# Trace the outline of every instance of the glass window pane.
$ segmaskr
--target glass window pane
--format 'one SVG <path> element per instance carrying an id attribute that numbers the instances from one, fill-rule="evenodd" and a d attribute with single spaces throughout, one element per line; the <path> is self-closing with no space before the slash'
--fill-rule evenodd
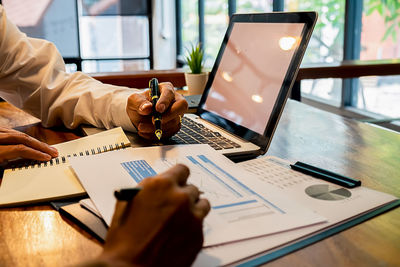
<path id="1" fill-rule="evenodd" d="M 187 1 L 181 0 L 181 6 L 182 28 L 182 48 L 181 52 L 185 55 L 187 54 L 187 50 L 191 48 L 191 45 L 196 45 L 199 41 L 199 28 L 198 5 L 198 1 Z"/>
<path id="2" fill-rule="evenodd" d="M 82 16 L 80 19 L 80 25 L 81 55 L 83 59 L 100 58 L 117 58 L 140 57 L 149 57 L 149 23 L 147 17 L 137 16 Z"/>
<path id="3" fill-rule="evenodd" d="M 19 0 L 3 0 L 2 2 L 7 12 L 9 19 L 19 27 L 21 31 L 25 32 L 28 36 L 32 37 L 45 39 L 54 42 L 63 57 L 79 57 L 78 44 L 78 32 L 76 12 L 76 0 L 37 0 L 33 1 Z"/>
<path id="4" fill-rule="evenodd" d="M 357 108 L 361 109 L 386 116 L 396 118 L 400 117 L 400 76 L 399 75 L 395 76 L 375 76 L 361 77 L 359 80 L 359 84 L 358 99 Z"/>
<path id="5" fill-rule="evenodd" d="M 313 10 L 318 12 L 319 17 L 304 57 L 302 63 L 303 66 L 315 63 L 319 65 L 326 63 L 342 62 L 343 56 L 344 26 L 345 8 L 345 0 L 287 0 L 285 3 L 285 10 L 290 11 L 304 11 Z M 332 105 L 339 106 L 341 101 L 342 79 L 319 79 L 315 80 L 302 81 L 301 86 L 302 96 L 304 96 L 328 103 Z"/>
<path id="6" fill-rule="evenodd" d="M 395 1 L 388 1 L 368 0 L 364 0 L 364 10 L 362 19 L 361 48 L 360 59 L 365 60 L 385 59 L 400 58 L 400 5 L 394 6 L 396 5 L 390 6 Z"/>
<path id="7" fill-rule="evenodd" d="M 287 0 L 285 3 L 285 10 L 290 11 L 300 11 L 313 10 L 318 12 L 319 16 L 317 23 L 303 60 L 303 64 L 312 63 L 329 63 L 342 61 L 343 57 L 344 24 L 345 10 L 345 0 Z"/>
<path id="8" fill-rule="evenodd" d="M 228 9 L 228 0 L 205 0 L 205 45 L 204 43 L 205 51 L 205 66 L 210 69 L 213 65 L 219 50 L 229 22 Z"/>
<path id="9" fill-rule="evenodd" d="M 273 0 L 238 0 L 236 1 L 237 9 L 237 13 L 243 13 L 262 12 L 272 12 Z"/>
<path id="10" fill-rule="evenodd" d="M 336 79 L 331 78 L 327 79 L 323 79 L 303 80 L 301 82 L 301 92 L 302 96 L 313 99 L 333 105 L 339 107 L 341 102 L 342 79 Z"/>
<path id="11" fill-rule="evenodd" d="M 127 71 L 146 70 L 150 70 L 150 63 L 147 59 L 145 60 L 86 60 L 82 62 L 82 71 L 87 73 L 108 72 L 122 72 Z"/>
<path id="12" fill-rule="evenodd" d="M 82 4 L 81 3 L 82 9 L 82 13 L 84 16 L 89 15 L 133 15 L 147 15 L 148 12 L 147 7 L 148 9 L 147 0 L 113 0 L 109 1 L 109 0 L 103 1 L 105 0 L 80 0 Z"/>

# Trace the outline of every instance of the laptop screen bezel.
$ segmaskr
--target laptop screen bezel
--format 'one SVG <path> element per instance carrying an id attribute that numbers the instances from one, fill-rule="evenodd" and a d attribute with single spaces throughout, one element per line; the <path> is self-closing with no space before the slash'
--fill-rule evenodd
<path id="1" fill-rule="evenodd" d="M 238 136 L 259 146 L 260 148 L 260 154 L 264 154 L 268 148 L 282 112 L 284 108 L 287 98 L 296 78 L 298 70 L 317 18 L 317 12 L 276 12 L 272 13 L 240 14 L 235 14 L 231 16 L 230 22 L 211 72 L 203 94 L 199 103 L 198 109 L 196 113 L 201 117 Z M 231 33 L 235 23 L 303 23 L 304 25 L 301 35 L 301 41 L 290 63 L 269 119 L 262 135 L 247 128 L 237 124 L 214 113 L 208 111 L 204 109 L 205 103 L 212 84 L 221 61 Z"/>

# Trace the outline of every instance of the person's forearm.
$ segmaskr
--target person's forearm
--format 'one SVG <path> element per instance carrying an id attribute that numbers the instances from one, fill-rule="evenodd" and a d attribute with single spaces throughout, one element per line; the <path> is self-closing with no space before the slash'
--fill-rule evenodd
<path id="1" fill-rule="evenodd" d="M 61 56 L 53 44 L 44 40 L 29 38 L 18 30 L 16 26 L 7 20 L 4 10 L 0 5 L 0 96 L 14 105 L 41 119 L 44 126 L 51 126 L 63 123 L 67 128 L 74 128 L 83 123 L 87 123 L 99 127 L 109 128 L 120 125 L 129 130 L 135 130 L 126 113 L 126 101 L 128 96 L 134 92 L 129 88 L 105 85 L 80 72 L 69 74 L 65 72 L 65 66 Z"/>

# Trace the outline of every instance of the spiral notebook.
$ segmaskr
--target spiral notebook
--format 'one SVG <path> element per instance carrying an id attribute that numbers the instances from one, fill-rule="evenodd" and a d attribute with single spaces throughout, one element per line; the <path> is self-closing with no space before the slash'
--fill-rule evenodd
<path id="1" fill-rule="evenodd" d="M 130 142 L 121 128 L 115 128 L 100 133 L 75 140 L 55 145 L 59 152 L 59 157 L 53 159 L 47 162 L 31 162 L 31 163 L 5 170 L 0 186 L 0 206 L 15 206 L 75 197 L 85 195 L 86 193 L 70 167 L 68 159 L 72 157 L 84 157 L 96 154 L 124 148 L 130 146 Z"/>

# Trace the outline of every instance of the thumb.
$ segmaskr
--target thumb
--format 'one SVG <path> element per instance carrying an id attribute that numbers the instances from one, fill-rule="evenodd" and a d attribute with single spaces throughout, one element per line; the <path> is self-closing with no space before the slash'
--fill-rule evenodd
<path id="1" fill-rule="evenodd" d="M 148 115 L 151 113 L 152 109 L 152 103 L 148 100 L 147 95 L 148 97 L 148 92 L 146 91 L 144 92 L 132 94 L 128 99 L 127 108 L 128 111 L 132 111 L 136 112 L 141 115 Z"/>

